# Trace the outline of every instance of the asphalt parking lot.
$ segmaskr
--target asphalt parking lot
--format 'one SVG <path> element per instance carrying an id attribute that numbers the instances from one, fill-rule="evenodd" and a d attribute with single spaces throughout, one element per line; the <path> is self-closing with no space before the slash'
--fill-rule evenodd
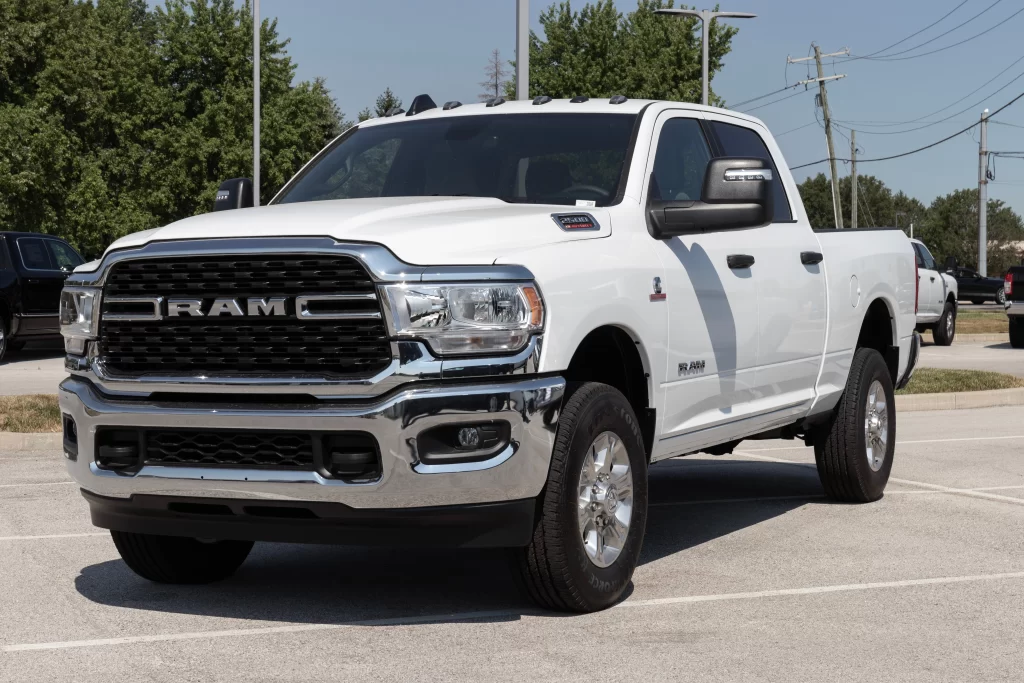
<path id="1" fill-rule="evenodd" d="M 183 587 L 150 584 L 132 574 L 119 559 L 108 535 L 90 526 L 85 503 L 66 477 L 59 452 L 0 452 L 0 680 L 153 681 L 375 680 L 558 681 L 592 676 L 625 680 L 887 680 L 1020 680 L 1024 613 L 1024 408 L 994 408 L 954 413 L 900 413 L 893 478 L 883 501 L 863 506 L 832 504 L 823 499 L 809 450 L 790 442 L 747 442 L 732 456 L 699 456 L 662 463 L 652 469 L 652 510 L 642 560 L 626 602 L 601 614 L 571 616 L 539 612 L 517 593 L 503 553 L 259 545 L 235 578 L 213 586 Z"/>

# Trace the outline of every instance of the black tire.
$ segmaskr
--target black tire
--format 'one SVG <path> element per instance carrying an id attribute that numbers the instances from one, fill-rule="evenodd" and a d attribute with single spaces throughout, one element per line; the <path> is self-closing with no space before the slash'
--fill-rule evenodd
<path id="1" fill-rule="evenodd" d="M 214 582 L 230 577 L 246 559 L 255 543 L 248 541 L 215 541 L 205 542 L 193 538 L 111 531 L 113 541 L 123 560 L 139 576 L 158 583 L 177 584 L 200 584 Z"/>
<path id="2" fill-rule="evenodd" d="M 951 302 L 947 301 L 944 308 L 943 313 L 933 329 L 933 337 L 935 344 L 942 346 L 948 346 L 952 344 L 955 336 L 956 314 L 956 308 Z"/>
<path id="3" fill-rule="evenodd" d="M 1024 348 L 1024 317 L 1017 316 L 1009 318 L 1009 335 L 1010 343 L 1013 348 Z"/>
<path id="4" fill-rule="evenodd" d="M 828 496 L 841 502 L 869 502 L 881 499 L 891 471 L 896 437 L 893 386 L 886 363 L 876 350 L 861 348 L 855 354 L 845 391 L 829 422 L 816 432 L 814 443 L 815 457 L 820 480 Z M 884 458 L 878 470 L 873 470 L 868 461 L 865 430 L 868 394 L 875 381 L 880 383 L 884 395 L 888 428 Z"/>
<path id="5" fill-rule="evenodd" d="M 8 336 L 10 327 L 3 317 L 0 317 L 0 361 L 3 361 L 5 356 L 9 350 L 10 341 Z"/>
<path id="6" fill-rule="evenodd" d="M 969 302 L 974 305 L 980 305 L 985 303 L 985 299 L 970 299 Z"/>
<path id="7" fill-rule="evenodd" d="M 532 599 L 543 607 L 557 611 L 592 612 L 607 608 L 619 600 L 628 587 L 639 557 L 646 524 L 648 499 L 647 482 L 647 460 L 640 428 L 630 404 L 618 390 L 600 383 L 585 383 L 569 387 L 570 395 L 565 401 L 560 415 L 547 483 L 539 501 L 538 518 L 531 544 L 519 552 L 519 565 L 527 591 Z M 633 505 L 628 531 L 620 553 L 608 567 L 596 565 L 587 554 L 579 529 L 578 515 L 580 475 L 590 448 L 596 438 L 607 431 L 613 432 L 625 448 L 632 473 Z"/>

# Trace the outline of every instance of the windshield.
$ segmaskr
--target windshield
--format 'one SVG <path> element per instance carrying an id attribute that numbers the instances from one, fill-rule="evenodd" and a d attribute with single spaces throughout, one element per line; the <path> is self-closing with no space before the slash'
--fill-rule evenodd
<path id="1" fill-rule="evenodd" d="M 287 185 L 275 203 L 286 203 L 376 197 L 443 196 L 492 197 L 511 202 L 575 205 L 579 201 L 602 207 L 613 201 L 622 181 L 622 169 L 637 116 L 632 114 L 550 114 L 465 115 L 358 128 L 342 137 Z"/>

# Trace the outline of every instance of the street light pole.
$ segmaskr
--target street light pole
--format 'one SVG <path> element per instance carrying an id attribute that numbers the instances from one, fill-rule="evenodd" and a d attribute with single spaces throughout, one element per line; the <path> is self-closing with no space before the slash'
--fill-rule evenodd
<path id="1" fill-rule="evenodd" d="M 709 105 L 709 50 L 711 22 L 718 17 L 737 18 L 756 18 L 756 14 L 737 12 L 729 12 L 705 10 L 671 9 L 657 9 L 654 14 L 684 16 L 692 16 L 701 20 L 702 24 L 702 104 Z"/>
<path id="2" fill-rule="evenodd" d="M 516 41 L 516 100 L 522 100 L 529 99 L 529 49 L 530 45 L 529 14 L 529 0 L 517 0 Z"/>
<path id="3" fill-rule="evenodd" d="M 253 207 L 259 207 L 260 203 L 260 88 L 260 36 L 261 30 L 259 0 L 254 0 L 253 10 L 254 14 L 253 51 L 253 93 L 254 115 L 253 146 Z"/>

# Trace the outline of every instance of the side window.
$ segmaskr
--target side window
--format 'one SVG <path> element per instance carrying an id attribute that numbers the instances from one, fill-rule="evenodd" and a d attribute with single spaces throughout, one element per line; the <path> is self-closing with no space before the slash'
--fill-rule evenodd
<path id="1" fill-rule="evenodd" d="M 677 200 L 695 201 L 700 199 L 706 169 L 711 157 L 710 150 L 698 121 L 694 119 L 684 118 L 671 118 L 663 125 L 658 143 L 649 193 L 651 199 L 668 201 Z"/>
<path id="2" fill-rule="evenodd" d="M 929 270 L 936 270 L 936 264 L 934 259 L 928 250 L 926 246 L 922 244 L 918 244 L 921 254 L 920 254 L 923 261 L 922 267 Z"/>
<path id="3" fill-rule="evenodd" d="M 713 121 L 711 125 L 723 149 L 725 156 L 762 158 L 768 160 L 772 168 L 775 180 L 773 182 L 775 222 L 785 222 L 792 221 L 792 214 L 786 193 L 775 163 L 768 149 L 760 135 L 752 129 L 725 123 Z"/>
<path id="4" fill-rule="evenodd" d="M 84 262 L 81 256 L 69 245 L 63 242 L 51 239 L 45 241 L 53 262 L 57 268 L 71 270 Z"/>
<path id="5" fill-rule="evenodd" d="M 43 240 L 39 238 L 26 238 L 22 237 L 17 239 L 17 244 L 23 265 L 26 269 L 43 270 L 55 270 L 56 268 L 52 264 L 48 253 L 43 243 Z"/>

